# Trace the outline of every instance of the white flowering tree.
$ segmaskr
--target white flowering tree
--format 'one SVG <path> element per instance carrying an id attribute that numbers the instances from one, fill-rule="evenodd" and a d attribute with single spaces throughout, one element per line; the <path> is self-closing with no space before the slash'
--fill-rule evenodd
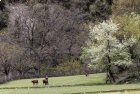
<path id="1" fill-rule="evenodd" d="M 118 65 L 116 66 L 123 65 L 128 65 L 132 63 L 131 57 L 129 52 L 128 50 L 128 46 L 132 46 L 135 41 L 137 41 L 133 37 L 128 39 L 128 38 L 126 39 L 124 35 L 123 38 L 124 39 L 120 39 L 116 38 L 115 34 L 118 30 L 119 32 L 119 25 L 115 24 L 112 20 L 107 20 L 109 21 L 105 21 L 97 25 L 93 26 L 90 25 L 90 29 L 89 38 L 86 42 L 86 46 L 84 48 L 83 46 L 83 51 L 82 58 L 85 59 L 90 59 L 93 65 L 94 64 L 99 64 L 100 62 L 104 62 L 105 66 L 106 66 L 107 74 L 108 79 L 112 82 L 115 82 L 115 78 L 113 74 L 113 70 L 111 69 L 112 65 Z"/>

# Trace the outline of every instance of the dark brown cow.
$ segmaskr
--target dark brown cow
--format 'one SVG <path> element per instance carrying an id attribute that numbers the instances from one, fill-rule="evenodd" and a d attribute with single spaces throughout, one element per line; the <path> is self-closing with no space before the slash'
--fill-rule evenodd
<path id="1" fill-rule="evenodd" d="M 32 80 L 33 85 L 38 85 L 38 80 Z"/>
<path id="2" fill-rule="evenodd" d="M 48 79 L 44 79 L 43 81 L 43 85 L 48 85 Z"/>
<path id="3" fill-rule="evenodd" d="M 85 75 L 87 78 L 89 74 L 87 73 L 85 73 Z"/>

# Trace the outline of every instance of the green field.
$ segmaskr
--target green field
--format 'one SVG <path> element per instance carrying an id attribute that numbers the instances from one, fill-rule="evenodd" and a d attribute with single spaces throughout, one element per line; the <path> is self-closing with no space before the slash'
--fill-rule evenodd
<path id="1" fill-rule="evenodd" d="M 67 86 L 84 86 L 82 85 L 86 86 L 98 84 L 104 84 L 105 74 L 97 74 L 95 75 L 89 75 L 89 77 L 85 77 L 85 75 L 70 76 L 62 77 L 55 77 L 49 78 L 49 85 L 47 86 L 52 87 Z M 13 88 L 17 87 L 15 88 L 20 87 L 33 87 L 32 83 L 30 82 L 35 79 L 26 79 L 24 80 L 18 80 L 9 82 L 5 84 L 0 85 L 0 88 Z M 37 80 L 39 80 L 39 85 L 37 87 L 44 87 L 42 83 L 43 78 Z M 33 86 L 35 87 L 37 86 Z"/>
<path id="2" fill-rule="evenodd" d="M 115 90 L 135 89 L 140 89 L 140 84 L 131 84 L 113 85 L 106 85 L 104 84 L 105 74 L 95 74 L 93 75 L 89 75 L 89 77 L 85 77 L 84 75 L 71 76 L 61 77 L 55 77 L 49 78 L 49 85 L 45 87 L 44 85 L 43 87 L 42 80 L 43 78 L 38 79 L 39 81 L 39 85 L 35 86 L 33 86 L 31 82 L 33 79 L 18 80 L 5 83 L 0 85 L 0 94 L 69 94 L 73 93 L 84 94 L 85 91 L 85 94 L 91 93 L 89 94 L 95 94 L 94 92 L 110 91 Z M 104 93 L 107 94 L 115 94 L 115 93 Z M 125 94 L 122 92 L 118 94 Z M 136 92 L 135 92 L 134 94 L 140 94 Z M 128 94 L 132 94 L 134 93 L 130 93 Z M 128 93 L 124 93 L 126 94 Z M 117 94 L 119 93 L 116 93 Z"/>

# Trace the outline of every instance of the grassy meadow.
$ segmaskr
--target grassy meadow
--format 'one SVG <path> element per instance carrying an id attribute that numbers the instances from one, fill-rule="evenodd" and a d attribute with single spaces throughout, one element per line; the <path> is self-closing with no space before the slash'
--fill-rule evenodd
<path id="1" fill-rule="evenodd" d="M 108 93 L 102 93 L 102 91 L 108 91 L 132 89 L 140 89 L 140 85 L 138 84 L 130 84 L 110 85 L 106 85 L 104 84 L 105 74 L 101 73 L 102 74 L 92 74 L 87 77 L 86 77 L 83 75 L 72 76 L 60 77 L 55 77 L 49 78 L 49 85 L 47 86 L 43 86 L 42 82 L 43 78 L 35 78 L 39 80 L 39 84 L 35 86 L 33 86 L 31 82 L 34 79 L 28 79 L 12 81 L 0 85 L 0 94 L 40 94 L 38 93 L 43 94 L 85 94 L 83 93 L 88 94 L 140 94 L 140 92 L 138 91 L 126 92 Z M 96 92 L 101 92 L 99 93 L 94 93 Z"/>
<path id="2" fill-rule="evenodd" d="M 102 74 L 90 75 L 87 77 L 84 76 L 86 75 L 69 76 L 63 77 L 55 77 L 49 78 L 49 85 L 47 86 L 51 87 L 55 87 L 68 86 L 86 86 L 98 84 L 104 84 L 105 74 L 101 73 Z M 34 87 L 44 87 L 42 82 L 43 78 L 36 78 L 32 79 L 27 79 L 21 80 L 11 81 L 4 84 L 0 85 L 0 88 L 18 88 L 25 87 L 23 88 Z M 39 84 L 35 86 L 32 86 L 34 85 L 30 82 L 33 80 L 34 80 L 37 79 L 39 80 Z"/>

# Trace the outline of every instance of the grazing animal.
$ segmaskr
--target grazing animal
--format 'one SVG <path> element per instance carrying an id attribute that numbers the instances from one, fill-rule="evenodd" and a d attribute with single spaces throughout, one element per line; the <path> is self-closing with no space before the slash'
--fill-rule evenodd
<path id="1" fill-rule="evenodd" d="M 87 78 L 89 76 L 88 72 L 84 72 L 84 74 Z"/>
<path id="2" fill-rule="evenodd" d="M 89 74 L 87 73 L 85 73 L 86 78 Z"/>
<path id="3" fill-rule="evenodd" d="M 38 80 L 32 80 L 33 85 L 38 85 Z"/>
<path id="4" fill-rule="evenodd" d="M 43 85 L 48 85 L 48 80 L 46 79 L 43 80 Z"/>

